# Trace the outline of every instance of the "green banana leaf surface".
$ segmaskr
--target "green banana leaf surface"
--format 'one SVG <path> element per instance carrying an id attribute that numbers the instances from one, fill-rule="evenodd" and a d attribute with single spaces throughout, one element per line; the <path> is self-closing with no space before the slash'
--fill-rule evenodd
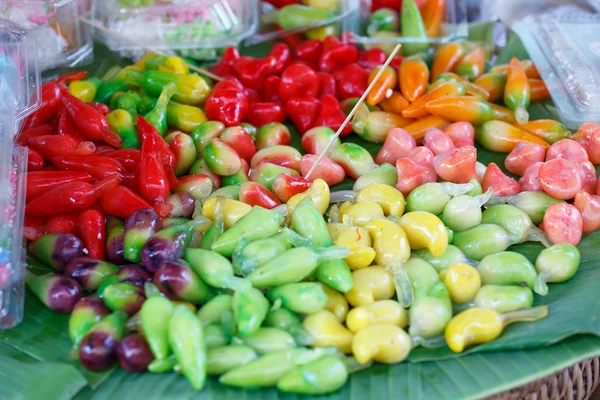
<path id="1" fill-rule="evenodd" d="M 581 265 L 575 277 L 563 284 L 551 284 L 549 294 L 544 297 L 537 296 L 535 303 L 549 305 L 549 317 L 533 323 L 519 323 L 509 326 L 501 337 L 494 342 L 470 348 L 465 354 L 455 355 L 447 347 L 436 349 L 414 349 L 407 362 L 394 366 L 377 365 L 353 375 L 340 391 L 322 398 L 335 399 L 362 398 L 391 399 L 473 399 L 486 397 L 521 385 L 565 368 L 574 363 L 600 354 L 600 303 L 597 299 L 600 276 L 600 231 L 583 237 L 579 246 L 581 253 Z M 67 334 L 68 316 L 49 311 L 32 293 L 27 291 L 24 320 L 18 327 L 0 333 L 0 398 L 37 400 L 42 399 L 187 399 L 191 398 L 214 399 L 289 399 L 310 397 L 279 393 L 274 389 L 251 391 L 228 388 L 211 378 L 201 393 L 194 392 L 183 376 L 173 374 L 131 374 L 119 369 L 96 373 L 88 371 L 66 356 L 72 345 Z M 526 58 L 527 54 L 517 36 L 509 34 L 507 45 L 496 55 L 495 63 L 506 63 L 511 57 Z M 100 74 L 116 63 L 124 62 L 101 46 L 96 52 L 97 62 L 87 68 L 91 73 Z M 492 44 L 493 22 L 470 26 L 470 39 Z M 557 118 L 552 103 L 548 101 L 530 106 L 531 119 Z M 503 168 L 504 156 L 478 148 L 478 160 L 486 164 L 494 162 Z M 533 261 L 542 248 L 540 244 L 528 243 L 512 247 Z M 365 142 L 353 134 L 348 140 L 362 145 L 375 156 L 381 145 Z M 42 272 L 47 268 L 31 257 L 28 261 L 31 271 Z M 331 190 L 351 189 L 353 181 L 348 179 Z M 269 49 L 263 46 L 246 51 L 252 55 L 262 55 Z M 292 128 L 294 135 L 293 145 L 300 149 L 299 137 Z"/>

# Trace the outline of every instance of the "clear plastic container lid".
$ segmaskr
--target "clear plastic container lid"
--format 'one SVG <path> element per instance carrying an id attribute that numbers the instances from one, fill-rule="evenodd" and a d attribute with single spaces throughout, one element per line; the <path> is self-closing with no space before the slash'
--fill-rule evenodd
<path id="1" fill-rule="evenodd" d="M 257 0 L 106 0 L 98 2 L 96 19 L 108 29 L 142 44 L 158 50 L 174 50 L 213 49 L 239 45 L 241 41 L 255 32 L 257 25 Z M 119 51 L 127 55 L 128 50 L 134 55 L 140 48 L 129 42 L 122 41 L 108 33 L 96 29 L 96 35 L 114 51 Z"/>
<path id="2" fill-rule="evenodd" d="M 0 18 L 0 102 L 5 111 L 11 113 L 17 122 L 27 116 L 39 106 L 40 100 L 40 74 L 36 56 L 37 44 L 35 38 L 22 29 L 11 22 Z"/>
<path id="3" fill-rule="evenodd" d="M 594 8 L 597 12 L 600 12 L 600 0 L 586 0 L 587 4 Z"/>
<path id="4" fill-rule="evenodd" d="M 566 125 L 575 130 L 581 123 L 589 121 L 600 121 L 600 15 L 588 13 L 576 7 L 561 7 L 541 15 L 528 17 L 513 26 L 520 36 L 531 58 L 547 85 L 558 112 Z"/>
<path id="5" fill-rule="evenodd" d="M 2 0 L 0 4 L 0 18 L 5 18 L 15 23 L 35 36 L 38 44 L 37 55 L 41 70 L 63 66 L 73 67 L 91 59 L 93 47 L 92 29 L 77 18 L 93 12 L 94 1 L 90 0 Z"/>
<path id="6" fill-rule="evenodd" d="M 13 133 L 15 125 L 13 103 L 2 101 L 10 97 L 7 95 L 0 98 L 0 187 L 4 188 L 0 192 L 0 330 L 7 329 L 18 324 L 22 320 L 24 301 L 24 275 L 23 270 L 25 253 L 23 243 L 23 223 L 25 199 L 25 189 L 27 149 L 19 146 L 15 148 L 13 153 Z M 0 94 L 4 95 L 4 90 L 0 88 Z"/>
<path id="7" fill-rule="evenodd" d="M 446 0 L 439 34 L 434 37 L 423 38 L 411 37 L 400 37 L 399 31 L 395 34 L 388 34 L 380 36 L 368 36 L 367 29 L 371 15 L 371 0 L 361 0 L 359 23 L 355 25 L 353 42 L 365 45 L 379 45 L 403 43 L 419 43 L 440 44 L 466 38 L 468 35 L 468 30 L 467 9 L 466 0 Z M 399 15 L 401 10 L 397 10 Z"/>
<path id="8" fill-rule="evenodd" d="M 303 23 L 299 26 L 293 28 L 281 29 L 286 24 L 280 19 L 282 15 L 289 15 L 295 13 L 279 12 L 281 11 L 267 2 L 261 1 L 260 7 L 261 21 L 258 33 L 248 38 L 245 42 L 246 45 L 252 45 L 281 38 L 292 34 L 301 33 L 305 33 L 307 39 L 315 38 L 320 39 L 325 38 L 321 36 L 332 34 L 337 35 L 345 31 L 350 31 L 354 30 L 358 17 L 360 5 L 360 0 L 337 0 L 336 9 L 332 11 L 328 9 L 317 9 L 317 12 L 323 11 L 323 15 L 329 14 L 330 18 L 320 19 L 315 19 L 309 23 Z M 327 32 L 317 33 L 315 37 L 309 35 L 312 29 L 313 33 L 315 29 L 327 26 L 334 28 L 331 32 Z M 304 7 L 304 5 L 297 4 L 293 4 L 286 7 Z M 298 22 L 305 18 L 296 16 Z M 326 3 L 331 3 L 331 0 L 322 0 Z"/>

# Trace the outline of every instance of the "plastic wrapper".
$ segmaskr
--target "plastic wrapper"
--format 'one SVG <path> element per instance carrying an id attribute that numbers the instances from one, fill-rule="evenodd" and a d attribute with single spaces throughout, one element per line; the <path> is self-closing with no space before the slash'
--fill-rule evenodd
<path id="1" fill-rule="evenodd" d="M 431 37 L 421 38 L 406 36 L 400 36 L 401 27 L 395 32 L 381 34 L 370 32 L 369 24 L 372 20 L 371 18 L 372 0 L 361 0 L 359 23 L 355 25 L 354 33 L 352 41 L 363 45 L 366 47 L 379 47 L 386 48 L 399 43 L 420 43 L 439 44 L 454 41 L 468 37 L 468 30 L 467 9 L 466 0 L 446 0 L 438 35 Z M 421 14 L 425 6 L 421 5 Z M 397 10 L 399 18 L 400 10 Z M 421 1 L 417 4 L 425 3 Z"/>
<path id="2" fill-rule="evenodd" d="M 93 45 L 92 29 L 77 18 L 81 16 L 85 16 L 93 11 L 94 0 L 57 0 L 53 1 L 39 0 L 2 0 L 0 4 L 0 17 L 11 21 L 34 35 L 38 43 L 37 56 L 41 70 L 64 66 L 73 67 L 90 60 L 92 55 Z"/>
<path id="3" fill-rule="evenodd" d="M 11 114 L 17 124 L 39 106 L 40 98 L 40 76 L 36 56 L 36 38 L 10 21 L 0 19 L 0 101 L 7 112 Z"/>
<path id="4" fill-rule="evenodd" d="M 97 3 L 96 20 L 108 29 L 139 43 L 161 51 L 174 52 L 178 55 L 201 60 L 209 60 L 217 58 L 220 54 L 220 50 L 230 46 L 235 46 L 256 31 L 257 23 L 257 0 L 172 0 L 168 1 L 154 0 L 105 0 Z M 140 57 L 145 51 L 132 43 L 122 41 L 109 33 L 96 29 L 96 34 L 111 50 L 119 52 L 123 56 Z"/>
<path id="5" fill-rule="evenodd" d="M 516 24 L 514 28 L 521 38 L 532 60 L 546 83 L 561 119 L 570 129 L 576 129 L 583 122 L 600 120 L 600 15 L 588 13 L 576 7 L 561 7 L 540 15 L 528 17 Z"/>
<path id="6" fill-rule="evenodd" d="M 310 8 L 317 9 L 312 18 L 297 11 L 293 8 L 300 6 L 304 8 L 305 4 L 295 4 L 286 7 L 291 7 L 292 12 L 282 11 L 285 7 L 278 9 L 267 2 L 263 1 L 260 6 L 260 25 L 258 33 L 248 38 L 245 43 L 249 45 L 275 40 L 294 34 L 301 34 L 306 39 L 323 39 L 329 35 L 338 35 L 343 32 L 356 30 L 360 8 L 360 0 L 312 0 L 304 3 L 316 6 Z"/>

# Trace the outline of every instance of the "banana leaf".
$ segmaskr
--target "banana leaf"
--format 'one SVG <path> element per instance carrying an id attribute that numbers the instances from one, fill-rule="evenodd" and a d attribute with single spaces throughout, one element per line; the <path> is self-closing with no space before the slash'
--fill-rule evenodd
<path id="1" fill-rule="evenodd" d="M 473 354 L 450 360 L 425 362 L 416 364 L 404 363 L 392 366 L 375 365 L 366 370 L 351 376 L 350 380 L 339 392 L 326 396 L 317 396 L 313 398 L 334 400 L 357 399 L 395 400 L 400 399 L 432 399 L 447 400 L 483 398 L 544 377 L 597 354 L 600 343 L 600 338 L 593 336 L 582 336 L 566 340 L 548 348 L 479 354 Z M 162 375 L 140 374 L 130 374 L 118 369 L 97 391 L 83 390 L 76 400 L 108 400 L 112 399 L 127 400 L 143 399 L 148 400 L 201 398 L 205 400 L 238 399 L 307 399 L 312 397 L 281 393 L 274 388 L 258 391 L 241 390 L 222 386 L 214 379 L 209 379 L 201 394 L 195 394 L 184 377 L 173 374 Z"/>
<path id="2" fill-rule="evenodd" d="M 64 399 L 73 397 L 86 386 L 86 381 L 76 368 L 69 364 L 48 362 L 41 362 L 4 345 L 0 345 L 0 397 L 13 400 Z"/>
<path id="3" fill-rule="evenodd" d="M 394 366 L 377 365 L 353 375 L 341 391 L 325 397 L 331 399 L 363 398 L 458 399 L 483 398 L 521 385 L 560 370 L 576 362 L 600 354 L 600 306 L 596 300 L 600 271 L 600 231 L 584 237 L 580 245 L 583 260 L 576 276 L 566 283 L 550 285 L 550 293 L 545 297 L 536 297 L 536 304 L 549 304 L 550 316 L 538 322 L 514 324 L 508 327 L 501 338 L 491 343 L 471 348 L 467 354 L 457 355 L 446 349 L 415 349 L 407 362 Z M 50 312 L 28 291 L 24 322 L 16 328 L 0 333 L 0 398 L 55 399 L 70 399 L 78 392 L 76 399 L 156 399 L 186 399 L 200 396 L 207 399 L 237 398 L 268 399 L 309 398 L 276 392 L 275 388 L 259 391 L 246 391 L 224 387 L 211 378 L 200 394 L 194 392 L 182 376 L 174 374 L 131 374 L 119 369 L 102 373 L 89 372 L 66 356 L 71 345 L 66 330 L 68 317 Z M 505 63 L 513 56 L 526 59 L 527 55 L 518 37 L 509 33 L 507 44 L 495 58 L 495 63 Z M 471 26 L 470 39 L 486 43 L 493 49 L 494 23 L 483 23 Z M 122 61 L 100 45 L 96 50 L 96 60 L 105 60 L 87 67 L 94 74 Z M 552 103 L 548 101 L 532 105 L 529 110 L 532 118 L 557 118 Z M 493 161 L 503 168 L 504 155 L 478 149 L 478 159 L 487 164 Z M 533 260 L 542 247 L 536 244 L 530 243 L 512 247 Z M 364 146 L 375 156 L 380 147 L 352 135 L 349 140 Z M 13 370 L 23 366 L 41 373 L 18 374 L 15 382 L 1 377 L 13 376 Z M 263 56 L 268 50 L 264 45 L 247 50 L 247 55 Z M 29 258 L 30 269 L 43 273 L 44 266 Z M 347 179 L 332 190 L 352 188 L 353 181 Z M 293 146 L 300 148 L 299 137 L 293 128 Z"/>

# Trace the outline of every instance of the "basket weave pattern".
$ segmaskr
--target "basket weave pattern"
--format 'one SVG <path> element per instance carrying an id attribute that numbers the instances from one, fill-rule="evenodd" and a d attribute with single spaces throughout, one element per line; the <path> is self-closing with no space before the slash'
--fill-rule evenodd
<path id="1" fill-rule="evenodd" d="M 600 383 L 600 357 L 596 357 L 578 363 L 557 373 L 517 388 L 489 398 L 488 400 L 589 400 Z"/>

